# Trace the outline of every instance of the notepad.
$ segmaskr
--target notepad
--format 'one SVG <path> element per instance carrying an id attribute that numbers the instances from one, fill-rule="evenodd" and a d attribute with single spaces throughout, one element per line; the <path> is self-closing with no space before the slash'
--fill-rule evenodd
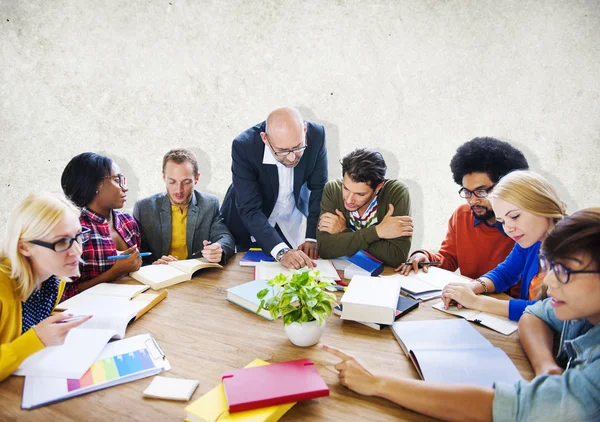
<path id="1" fill-rule="evenodd" d="M 176 261 L 167 264 L 149 265 L 142 267 L 137 271 L 130 273 L 130 276 L 140 282 L 147 285 L 156 290 L 168 287 L 183 282 L 191 280 L 196 271 L 208 268 L 222 268 L 221 264 L 207 262 L 205 259 L 190 259 L 186 260 Z"/>
<path id="2" fill-rule="evenodd" d="M 460 309 L 456 306 L 451 306 L 447 309 L 444 308 L 444 305 L 441 301 L 432 307 L 443 312 L 462 317 L 469 321 L 485 326 L 502 334 L 509 335 L 518 330 L 518 323 L 510 320 L 508 318 L 474 310 L 464 308 Z"/>
<path id="3" fill-rule="evenodd" d="M 221 383 L 212 389 L 185 408 L 186 416 L 186 420 L 193 422 L 213 422 L 217 420 L 220 422 L 276 422 L 291 408 L 296 404 L 295 402 L 274 406 L 265 407 L 258 409 L 230 414 L 228 411 L 228 406 L 223 384 Z M 269 365 L 269 363 L 259 359 L 256 359 L 248 364 L 246 368 Z"/>
<path id="4" fill-rule="evenodd" d="M 170 370 L 170 364 L 151 335 L 144 334 L 117 341 L 106 345 L 97 359 L 80 378 L 61 378 L 30 376 L 26 376 L 23 391 L 22 409 L 30 409 L 116 385 L 154 375 L 164 370 Z"/>
<path id="5" fill-rule="evenodd" d="M 229 411 L 231 413 L 244 411 L 327 396 L 329 395 L 329 390 L 312 361 L 308 359 L 301 359 L 263 366 L 233 370 L 223 373 L 222 380 L 227 399 Z"/>
<path id="6" fill-rule="evenodd" d="M 278 263 L 261 262 L 255 266 L 255 279 L 271 280 L 281 273 L 287 276 L 292 275 L 295 270 L 291 270 Z M 316 263 L 315 271 L 319 271 L 321 276 L 332 278 L 334 280 L 342 280 L 330 260 L 318 259 L 313 261 Z M 298 271 L 302 271 L 309 267 L 304 267 Z"/>
<path id="7" fill-rule="evenodd" d="M 199 384 L 199 381 L 179 378 L 169 378 L 160 376 L 156 376 L 149 385 L 143 392 L 143 396 L 146 397 L 182 401 L 188 401 L 191 397 Z"/>
<path id="8" fill-rule="evenodd" d="M 467 322 L 463 319 L 456 320 L 442 320 L 395 322 L 392 327 L 392 331 L 405 354 L 410 358 L 421 378 L 427 381 L 474 385 L 479 385 L 492 388 L 495 382 L 502 382 L 512 384 L 521 379 L 521 375 L 510 359 L 502 349 L 495 347 Z"/>

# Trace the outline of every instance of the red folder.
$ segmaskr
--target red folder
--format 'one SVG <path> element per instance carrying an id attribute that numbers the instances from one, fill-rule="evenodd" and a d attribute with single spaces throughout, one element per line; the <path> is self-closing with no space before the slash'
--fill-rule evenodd
<path id="1" fill-rule="evenodd" d="M 230 413 L 243 411 L 321 397 L 329 396 L 329 390 L 312 361 L 308 359 L 276 363 L 268 365 L 234 370 L 223 373 L 222 378 Z"/>

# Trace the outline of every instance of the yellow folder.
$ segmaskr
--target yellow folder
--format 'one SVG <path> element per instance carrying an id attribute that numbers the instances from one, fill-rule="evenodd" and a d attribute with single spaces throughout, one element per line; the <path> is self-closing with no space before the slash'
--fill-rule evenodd
<path id="1" fill-rule="evenodd" d="M 295 403 L 291 403 L 229 414 L 228 409 L 228 405 L 223 385 L 221 382 L 220 384 L 196 400 L 184 409 L 187 412 L 186 421 L 191 422 L 227 422 L 231 421 L 258 422 L 274 422 L 279 420 Z M 268 365 L 269 363 L 259 359 L 256 359 L 248 364 L 246 368 L 258 366 Z"/>

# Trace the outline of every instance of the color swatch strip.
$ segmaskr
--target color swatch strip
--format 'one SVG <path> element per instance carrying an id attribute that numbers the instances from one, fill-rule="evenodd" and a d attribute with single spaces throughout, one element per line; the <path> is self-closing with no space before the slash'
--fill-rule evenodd
<path id="1" fill-rule="evenodd" d="M 67 386 L 69 392 L 85 387 L 110 381 L 155 367 L 154 363 L 148 353 L 148 349 L 141 349 L 136 351 L 96 361 L 80 379 L 67 379 Z"/>

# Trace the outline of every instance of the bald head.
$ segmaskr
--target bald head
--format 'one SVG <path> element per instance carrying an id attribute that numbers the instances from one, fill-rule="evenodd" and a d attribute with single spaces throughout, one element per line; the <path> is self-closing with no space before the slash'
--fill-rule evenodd
<path id="1" fill-rule="evenodd" d="M 270 113 L 266 121 L 266 125 L 265 130 L 269 137 L 269 140 L 274 148 L 285 149 L 290 149 L 302 144 L 304 140 L 305 125 L 302 117 L 300 113 L 297 109 L 288 107 L 283 107 L 275 110 Z"/>

